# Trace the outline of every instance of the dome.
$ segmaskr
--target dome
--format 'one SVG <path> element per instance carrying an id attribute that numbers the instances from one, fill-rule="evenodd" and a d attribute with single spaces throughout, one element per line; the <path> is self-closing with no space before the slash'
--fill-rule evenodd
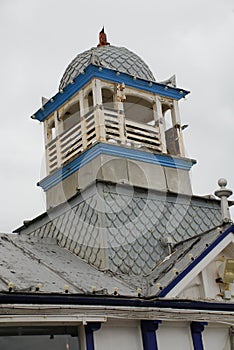
<path id="1" fill-rule="evenodd" d="M 59 89 L 63 89 L 87 67 L 90 63 L 107 68 L 111 69 L 131 75 L 146 80 L 155 81 L 154 76 L 149 68 L 143 60 L 138 56 L 134 53 L 127 49 L 123 47 L 116 47 L 111 45 L 109 46 L 103 46 L 90 49 L 84 52 L 77 55 L 68 66 L 60 82 Z"/>

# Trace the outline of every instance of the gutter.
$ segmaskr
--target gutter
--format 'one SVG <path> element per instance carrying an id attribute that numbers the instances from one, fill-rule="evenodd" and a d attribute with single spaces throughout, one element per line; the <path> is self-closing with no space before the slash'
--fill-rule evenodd
<path id="1" fill-rule="evenodd" d="M 143 307 L 152 308 L 170 309 L 189 310 L 212 311 L 222 311 L 234 313 L 234 303 L 224 303 L 200 301 L 177 299 L 156 299 L 134 298 L 127 298 L 118 296 L 114 297 L 89 295 L 85 295 L 75 294 L 71 295 L 51 294 L 34 294 L 14 293 L 0 293 L 0 302 L 1 306 L 9 304 L 21 304 L 27 305 L 31 304 L 44 305 L 72 305 L 77 306 L 81 305 L 90 306 L 104 306 L 141 308 Z"/>

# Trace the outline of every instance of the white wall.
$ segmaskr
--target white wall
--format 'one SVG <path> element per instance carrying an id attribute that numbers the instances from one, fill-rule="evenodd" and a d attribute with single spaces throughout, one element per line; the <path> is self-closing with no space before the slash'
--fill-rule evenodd
<path id="1" fill-rule="evenodd" d="M 118 321 L 110 321 L 102 325 L 101 329 L 95 332 L 94 331 L 94 336 L 95 350 L 143 350 L 142 342 L 141 337 L 140 322 L 120 320 Z"/>
<path id="2" fill-rule="evenodd" d="M 230 343 L 230 339 L 229 330 L 228 326 L 224 327 L 220 326 L 221 327 L 217 326 L 207 325 L 209 326 L 206 326 L 204 331 L 203 334 L 203 339 L 204 349 L 207 350 L 230 350 L 231 348 Z"/>
<path id="3" fill-rule="evenodd" d="M 95 350 L 143 350 L 141 335 L 140 322 L 136 321 L 120 320 L 110 320 L 103 324 L 100 330 L 94 332 L 94 336 Z M 165 321 L 160 324 L 156 333 L 158 346 L 158 350 L 167 350 L 171 349 L 186 350 L 194 350 L 189 322 L 179 322 Z M 204 350 L 231 350 L 230 342 L 229 325 L 218 325 L 209 324 L 204 330 L 202 334 L 204 347 Z"/>
<path id="4" fill-rule="evenodd" d="M 163 323 L 159 325 L 159 327 L 157 331 L 157 338 L 158 346 L 159 350 L 163 350 L 176 349 L 180 350 L 184 349 L 189 350 L 193 350 L 192 339 L 190 333 L 190 327 L 188 323 L 174 322 L 163 322 Z M 213 350 L 212 348 L 209 349 Z"/>

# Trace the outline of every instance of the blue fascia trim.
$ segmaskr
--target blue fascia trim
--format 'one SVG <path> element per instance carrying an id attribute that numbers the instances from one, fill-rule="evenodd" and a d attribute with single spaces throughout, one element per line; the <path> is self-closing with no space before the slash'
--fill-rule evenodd
<path id="1" fill-rule="evenodd" d="M 85 327 L 86 345 L 86 350 L 94 350 L 94 340 L 93 333 L 101 328 L 101 322 L 89 322 Z"/>
<path id="2" fill-rule="evenodd" d="M 93 78 L 99 78 L 104 80 L 113 82 L 120 83 L 124 82 L 126 86 L 138 89 L 174 99 L 179 100 L 187 95 L 189 91 L 182 89 L 172 87 L 159 83 L 147 81 L 139 78 L 135 79 L 131 76 L 125 73 L 118 72 L 118 76 L 115 70 L 108 69 L 103 67 L 101 68 L 94 65 L 90 64 L 85 70 L 83 74 L 79 74 L 74 80 L 74 82 L 65 87 L 63 91 L 56 94 L 41 108 L 31 117 L 34 119 L 36 119 L 42 122 L 62 105 L 70 98 L 82 88 Z"/>
<path id="3" fill-rule="evenodd" d="M 204 350 L 202 335 L 202 333 L 204 330 L 205 326 L 209 325 L 208 324 L 207 322 L 191 322 L 190 326 L 192 339 L 193 340 L 193 344 L 194 350 Z"/>
<path id="4" fill-rule="evenodd" d="M 91 148 L 83 153 L 72 161 L 66 165 L 45 178 L 37 184 L 42 187 L 44 191 L 46 191 L 68 177 L 98 156 L 102 154 L 120 157 L 122 158 L 140 161 L 157 165 L 189 171 L 195 162 L 195 161 L 187 159 L 174 158 L 163 154 L 155 154 L 148 152 L 137 150 L 132 149 L 125 147 L 101 143 L 98 143 Z"/>
<path id="5" fill-rule="evenodd" d="M 181 281 L 187 274 L 191 272 L 193 268 L 197 265 L 225 238 L 231 233 L 234 233 L 234 225 L 231 225 L 228 229 L 221 234 L 220 235 L 209 247 L 203 251 L 201 255 L 196 258 L 183 272 L 179 275 L 166 287 L 156 296 L 160 297 L 164 297 Z"/>
<path id="6" fill-rule="evenodd" d="M 161 321 L 157 320 L 142 320 L 141 323 L 141 331 L 142 335 L 143 349 L 146 350 L 158 350 L 158 346 L 157 341 L 156 332 Z"/>

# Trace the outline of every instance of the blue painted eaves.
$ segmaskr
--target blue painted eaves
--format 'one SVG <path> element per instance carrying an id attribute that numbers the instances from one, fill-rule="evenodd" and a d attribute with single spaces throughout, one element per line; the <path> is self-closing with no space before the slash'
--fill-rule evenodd
<path id="1" fill-rule="evenodd" d="M 91 64 L 85 69 L 83 74 L 79 74 L 74 80 L 74 82 L 66 86 L 64 90 L 59 92 L 55 95 L 41 108 L 31 117 L 34 119 L 36 119 L 42 122 L 44 120 L 61 106 L 70 98 L 88 83 L 91 79 L 95 78 L 99 78 L 104 80 L 113 82 L 120 83 L 124 82 L 126 86 L 160 95 L 166 97 L 172 98 L 178 100 L 186 96 L 190 92 L 183 89 L 168 86 L 160 83 L 147 81 L 142 79 L 136 78 L 125 73 L 121 73 L 107 68 L 102 67 L 98 67 L 92 64 Z"/>

